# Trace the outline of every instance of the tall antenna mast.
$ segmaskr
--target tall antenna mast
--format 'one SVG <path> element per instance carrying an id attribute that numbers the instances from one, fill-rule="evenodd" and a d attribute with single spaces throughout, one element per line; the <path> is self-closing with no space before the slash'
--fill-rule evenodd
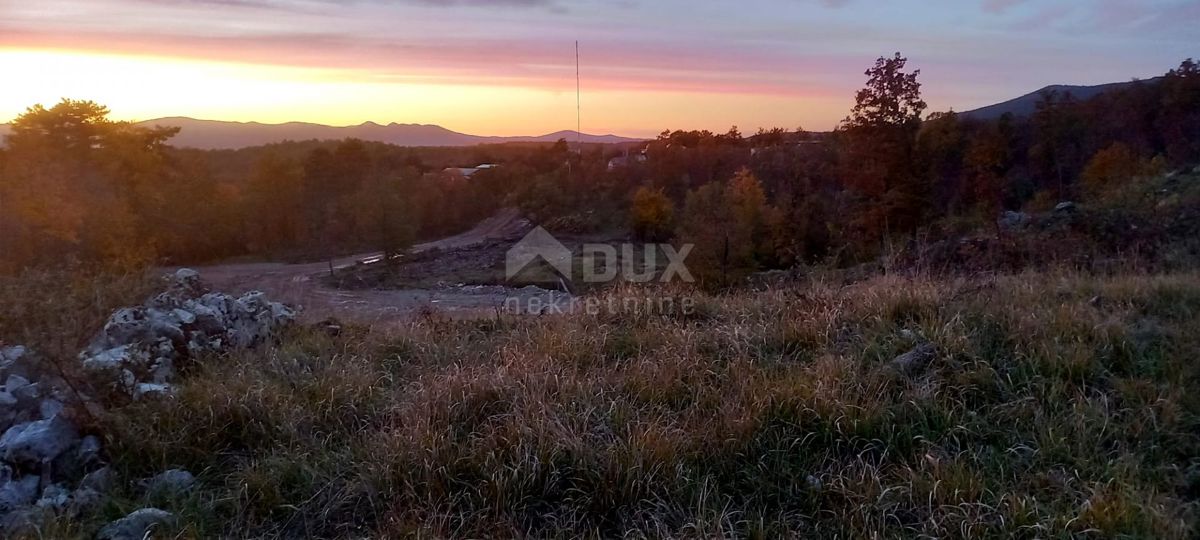
<path id="1" fill-rule="evenodd" d="M 581 121 L 581 93 L 579 59 L 579 43 L 577 39 L 575 43 L 576 63 L 577 89 L 577 150 L 581 156 L 582 154 L 582 144 Z"/>

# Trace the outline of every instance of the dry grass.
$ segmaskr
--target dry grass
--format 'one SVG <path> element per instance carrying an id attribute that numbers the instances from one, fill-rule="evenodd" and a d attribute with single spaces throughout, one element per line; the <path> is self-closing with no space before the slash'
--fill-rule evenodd
<path id="1" fill-rule="evenodd" d="M 198 473 L 203 488 L 182 500 L 152 501 L 184 514 L 187 535 L 294 537 L 881 537 L 1195 537 L 1200 493 L 1200 363 L 1200 275 L 1094 277 L 1047 273 L 985 279 L 935 280 L 881 277 L 845 287 L 823 284 L 699 299 L 699 315 L 661 317 L 637 313 L 463 322 L 426 317 L 388 335 L 357 328 L 337 338 L 301 329 L 275 349 L 210 360 L 192 369 L 176 401 L 127 406 L 109 417 L 109 451 L 127 481 L 179 466 Z M 924 338 L 940 351 L 926 372 L 910 378 L 893 372 L 887 362 Z M 82 530 L 146 503 L 128 488 Z"/>
<path id="2" fill-rule="evenodd" d="M 14 275 L 0 274 L 0 344 L 25 345 L 49 357 L 73 358 L 95 333 L 111 313 L 117 308 L 140 303 L 150 296 L 161 283 L 141 271 L 122 274 L 82 271 L 78 269 L 65 268 L 56 270 L 33 270 Z"/>

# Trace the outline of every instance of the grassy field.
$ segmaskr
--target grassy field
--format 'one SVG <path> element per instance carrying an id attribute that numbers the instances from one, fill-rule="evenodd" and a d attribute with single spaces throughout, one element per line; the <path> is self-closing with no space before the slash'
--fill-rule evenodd
<path id="1" fill-rule="evenodd" d="M 640 312 L 455 322 L 431 315 L 384 334 L 353 328 L 336 337 L 301 328 L 277 347 L 191 365 L 176 400 L 123 406 L 96 420 L 125 485 L 99 514 L 61 525 L 61 534 L 82 533 L 150 502 L 181 514 L 184 536 L 349 537 L 886 537 L 1195 537 L 1200 493 L 1200 332 L 1200 274 L 1096 276 L 1033 272 L 1005 277 L 939 280 L 882 276 L 849 285 L 820 281 L 776 290 L 697 298 L 694 313 L 659 316 Z M 140 501 L 133 482 L 173 466 L 197 472 L 202 488 L 178 500 Z M 902 374 L 890 361 L 926 340 L 937 348 L 933 360 L 923 369 Z"/>

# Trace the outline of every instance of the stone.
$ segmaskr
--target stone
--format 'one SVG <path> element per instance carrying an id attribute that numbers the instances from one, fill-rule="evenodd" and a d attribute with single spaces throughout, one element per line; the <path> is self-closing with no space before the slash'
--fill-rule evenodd
<path id="1" fill-rule="evenodd" d="M 904 328 L 898 332 L 900 336 L 904 339 L 912 341 L 916 341 L 923 340 L 919 333 L 913 330 L 908 328 Z"/>
<path id="2" fill-rule="evenodd" d="M 76 459 L 80 464 L 85 466 L 99 462 L 102 445 L 100 439 L 94 435 L 87 435 L 81 440 L 76 452 Z"/>
<path id="3" fill-rule="evenodd" d="M 1023 229 L 1028 226 L 1031 220 L 1030 215 L 1023 212 L 1005 211 L 997 220 L 997 224 L 1002 230 L 1011 231 L 1015 231 Z"/>
<path id="4" fill-rule="evenodd" d="M 46 517 L 44 511 L 32 506 L 26 506 L 4 514 L 0 518 L 0 537 L 7 538 L 21 538 L 28 537 L 32 538 L 45 537 L 39 533 L 39 526 L 43 524 Z"/>
<path id="5" fill-rule="evenodd" d="M 83 367 L 91 371 L 113 371 L 122 369 L 129 365 L 138 363 L 136 356 L 138 353 L 133 349 L 131 345 L 122 345 L 102 351 L 83 360 Z"/>
<path id="6" fill-rule="evenodd" d="M 112 347 L 132 344 L 136 342 L 148 340 L 153 334 L 146 310 L 138 306 L 137 308 L 122 308 L 115 311 L 105 325 L 99 338 L 99 342 L 107 347 Z"/>
<path id="7" fill-rule="evenodd" d="M 191 325 L 196 323 L 196 315 L 193 313 L 184 309 L 178 308 L 174 308 L 171 313 L 174 318 L 179 321 L 180 324 L 185 325 Z"/>
<path id="8" fill-rule="evenodd" d="M 150 368 L 150 381 L 159 384 L 167 383 L 174 379 L 176 375 L 173 361 L 167 357 L 160 357 L 154 361 Z"/>
<path id="9" fill-rule="evenodd" d="M 74 516 L 79 516 L 93 511 L 98 508 L 103 500 L 103 495 L 97 491 L 85 488 L 80 488 L 72 493 L 66 509 L 68 514 Z"/>
<path id="10" fill-rule="evenodd" d="M 1069 201 L 1065 201 L 1057 204 L 1054 209 L 1054 212 L 1059 213 L 1074 212 L 1077 208 L 1076 203 Z"/>
<path id="11" fill-rule="evenodd" d="M 128 392 L 132 393 L 137 383 L 136 377 L 133 372 L 127 369 L 122 369 L 115 384 L 120 388 Z"/>
<path id="12" fill-rule="evenodd" d="M 174 282 L 173 284 L 178 286 L 185 287 L 192 290 L 198 290 L 201 286 L 200 273 L 194 270 L 187 268 L 179 268 L 171 277 Z"/>
<path id="13" fill-rule="evenodd" d="M 108 524 L 100 530 L 97 536 L 97 540 L 144 540 L 150 533 L 174 526 L 176 519 L 174 515 L 169 512 L 155 508 L 144 508 L 135 511 L 122 518 Z"/>
<path id="14" fill-rule="evenodd" d="M 70 500 L 71 495 L 71 491 L 61 484 L 52 484 L 44 489 L 41 496 L 35 504 L 40 508 L 58 511 L 66 508 Z"/>
<path id="15" fill-rule="evenodd" d="M 16 415 L 14 421 L 26 421 L 35 419 L 40 416 L 37 412 L 40 408 L 40 396 L 39 385 L 30 381 L 22 376 L 14 374 L 8 376 L 4 386 L 6 390 L 17 401 L 13 408 Z"/>
<path id="16" fill-rule="evenodd" d="M 269 307 L 271 315 L 272 330 L 289 324 L 295 321 L 297 315 L 296 310 L 285 304 L 276 302 L 270 302 Z"/>
<path id="17" fill-rule="evenodd" d="M 31 378 L 35 377 L 38 371 L 38 363 L 36 358 L 26 347 L 18 345 L 0 348 L 0 377 L 5 377 L 13 374 L 17 374 L 27 378 Z"/>
<path id="18" fill-rule="evenodd" d="M 0 458 L 10 463 L 38 465 L 52 460 L 79 441 L 79 435 L 74 425 L 59 415 L 52 418 L 18 424 L 11 427 L 0 437 Z"/>
<path id="19" fill-rule="evenodd" d="M 170 384 L 162 383 L 136 383 L 133 395 L 133 400 L 162 399 L 174 396 L 174 389 Z"/>
<path id="20" fill-rule="evenodd" d="M 174 311 L 167 312 L 151 308 L 146 310 L 146 315 L 150 331 L 150 337 L 155 343 L 160 351 L 173 350 L 172 344 L 182 345 L 185 341 L 186 337 L 180 323 L 174 315 Z M 161 344 L 165 341 L 167 344 L 166 348 Z"/>
<path id="21" fill-rule="evenodd" d="M 890 366 L 897 371 L 905 375 L 912 376 L 924 371 L 936 356 L 937 352 L 936 346 L 931 343 L 926 342 L 918 345 L 909 351 L 896 357 L 890 362 Z"/>
<path id="22" fill-rule="evenodd" d="M 6 430 L 16 421 L 19 413 L 17 406 L 17 399 L 5 391 L 0 391 L 0 430 Z"/>
<path id="23" fill-rule="evenodd" d="M 82 362 L 83 368 L 102 382 L 106 382 L 120 392 L 132 393 L 137 381 L 135 372 L 145 372 L 148 368 L 150 361 L 148 353 L 131 345 L 121 345 L 100 352 L 86 358 Z"/>
<path id="24" fill-rule="evenodd" d="M 0 366 L 11 363 L 19 359 L 28 353 L 28 350 L 23 346 L 12 346 L 0 348 Z"/>
<path id="25" fill-rule="evenodd" d="M 180 469 L 170 469 L 146 480 L 142 484 L 148 496 L 154 497 L 165 496 L 173 497 L 183 495 L 190 491 L 194 487 L 195 477 L 190 472 Z"/>
<path id="26" fill-rule="evenodd" d="M 14 478 L 11 470 L 6 467 L 0 471 L 0 514 L 33 504 L 37 498 L 40 479 L 37 475 L 28 475 Z"/>
<path id="27" fill-rule="evenodd" d="M 177 356 L 174 338 L 170 337 L 159 337 L 156 341 L 153 347 L 147 348 L 150 357 L 157 359 L 164 358 L 170 359 Z M 179 340 L 185 339 L 181 334 Z"/>
<path id="28" fill-rule="evenodd" d="M 12 374 L 7 377 L 5 384 L 5 390 L 14 396 L 19 400 L 36 400 L 39 394 L 37 386 L 28 379 L 18 374 Z"/>
<path id="29" fill-rule="evenodd" d="M 200 300 L 192 300 L 184 304 L 184 309 L 193 316 L 193 320 L 189 325 L 202 335 L 210 335 L 224 332 L 225 324 L 225 319 L 223 311 L 204 302 L 204 297 Z"/>
<path id="30" fill-rule="evenodd" d="M 61 414 L 65 409 L 65 404 L 60 400 L 53 398 L 45 398 L 39 402 L 38 410 L 41 419 L 48 419 L 53 418 Z"/>
<path id="31" fill-rule="evenodd" d="M 106 466 L 89 473 L 84 476 L 79 485 L 80 490 L 86 489 L 101 493 L 106 493 L 115 487 L 116 480 L 114 471 L 109 467 Z"/>

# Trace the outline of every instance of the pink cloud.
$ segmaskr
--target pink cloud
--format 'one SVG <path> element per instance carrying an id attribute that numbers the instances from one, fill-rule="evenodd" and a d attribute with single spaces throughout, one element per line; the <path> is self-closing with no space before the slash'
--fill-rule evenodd
<path id="1" fill-rule="evenodd" d="M 121 54 L 146 55 L 295 67 L 350 70 L 371 81 L 501 85 L 564 89 L 574 86 L 574 44 L 540 40 L 466 39 L 391 41 L 355 39 L 331 34 L 308 34 L 238 37 L 191 36 L 97 32 L 38 32 L 9 28 L 0 33 L 0 46 L 50 48 Z M 697 52 L 682 45 L 649 42 L 585 43 L 583 72 L 587 84 L 594 89 L 685 91 L 720 93 L 811 95 L 832 92 L 831 85 L 818 80 L 805 80 L 800 74 L 844 71 L 844 63 L 837 58 L 778 53 L 768 54 L 730 49 Z"/>

